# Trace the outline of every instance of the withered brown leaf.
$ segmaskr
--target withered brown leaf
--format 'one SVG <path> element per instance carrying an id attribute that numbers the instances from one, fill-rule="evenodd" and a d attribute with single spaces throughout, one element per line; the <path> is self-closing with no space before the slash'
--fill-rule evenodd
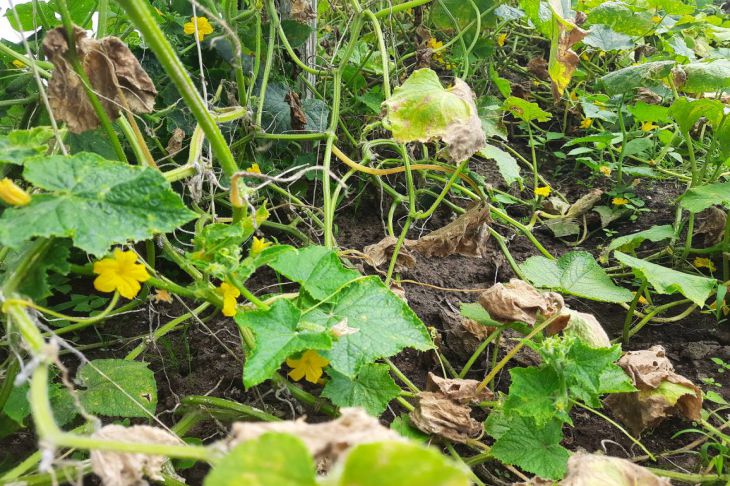
<path id="1" fill-rule="evenodd" d="M 179 128 L 175 128 L 175 129 L 169 139 L 166 148 L 167 154 L 172 155 L 178 153 L 182 148 L 182 144 L 184 140 L 185 136 L 185 132 Z"/>
<path id="2" fill-rule="evenodd" d="M 312 20 L 316 18 L 316 13 L 315 13 L 309 0 L 291 0 L 290 5 L 290 15 L 292 19 L 298 22 L 303 23 L 307 23 Z"/>
<path id="3" fill-rule="evenodd" d="M 392 257 L 393 251 L 397 241 L 396 237 L 387 236 L 377 243 L 364 247 L 363 252 L 368 258 L 367 262 L 377 268 L 389 262 Z M 414 267 L 416 263 L 414 255 L 409 251 L 407 247 L 402 246 L 396 259 L 395 271 L 400 272 Z"/>
<path id="4" fill-rule="evenodd" d="M 100 40 L 87 38 L 85 31 L 75 26 L 74 33 L 76 55 L 103 107 L 110 118 L 116 119 L 125 107 L 136 113 L 148 113 L 154 109 L 154 99 L 157 93 L 153 83 L 129 48 L 117 37 L 107 37 Z M 46 35 L 43 44 L 45 54 L 54 66 L 53 75 L 48 84 L 49 100 L 54 116 L 58 119 L 66 122 L 70 131 L 78 133 L 97 128 L 100 122 L 86 93 L 82 80 L 73 69 L 69 57 L 69 48 L 65 29 L 60 27 L 50 30 Z"/>
<path id="5" fill-rule="evenodd" d="M 358 444 L 375 442 L 387 440 L 405 440 L 396 432 L 381 425 L 378 419 L 367 414 L 362 408 L 342 408 L 340 417 L 332 421 L 314 424 L 307 423 L 302 420 L 265 423 L 257 422 L 237 422 L 233 424 L 230 437 L 227 441 L 226 447 L 231 448 L 242 442 L 253 439 L 267 432 L 277 432 L 295 435 L 302 441 L 312 454 L 317 462 L 319 471 L 325 471 L 352 447 Z"/>
<path id="6" fill-rule="evenodd" d="M 479 302 L 494 320 L 504 323 L 521 322 L 534 326 L 538 316 L 549 317 L 563 309 L 564 301 L 560 294 L 549 292 L 542 293 L 526 282 L 518 279 L 512 279 L 506 284 L 498 283 L 488 289 L 480 295 Z M 566 323 L 568 318 L 566 315 Z"/>
<path id="7" fill-rule="evenodd" d="M 563 486 L 589 486 L 594 485 L 617 486 L 671 486 L 671 482 L 665 478 L 660 478 L 647 469 L 624 459 L 596 454 L 577 453 L 571 456 L 568 462 L 568 474 L 558 485 Z"/>
<path id="8" fill-rule="evenodd" d="M 632 380 L 638 391 L 634 392 L 609 395 L 605 402 L 617 418 L 626 424 L 633 433 L 638 434 L 646 428 L 654 427 L 670 416 L 682 416 L 691 420 L 701 419 L 702 399 L 702 391 L 687 378 L 676 373 L 662 346 L 657 345 L 645 350 L 627 352 L 617 363 Z"/>
<path id="9" fill-rule="evenodd" d="M 285 96 L 285 101 L 289 104 L 291 119 L 291 128 L 294 130 L 305 130 L 307 123 L 307 118 L 305 113 L 302 108 L 299 96 L 296 92 L 288 92 Z"/>
<path id="10" fill-rule="evenodd" d="M 427 257 L 435 256 L 444 257 L 453 254 L 457 254 L 470 257 L 485 257 L 490 254 L 488 242 L 490 237 L 488 230 L 488 224 L 491 220 L 488 208 L 482 205 L 475 205 L 469 209 L 452 222 L 442 227 L 417 240 L 407 240 L 405 246 Z"/>

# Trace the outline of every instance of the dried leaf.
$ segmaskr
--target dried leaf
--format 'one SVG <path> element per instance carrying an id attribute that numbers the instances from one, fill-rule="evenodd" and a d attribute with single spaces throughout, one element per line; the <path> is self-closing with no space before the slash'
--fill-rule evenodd
<path id="1" fill-rule="evenodd" d="M 635 96 L 635 100 L 650 104 L 661 104 L 662 100 L 661 96 L 656 93 L 648 88 L 640 87 L 637 91 L 637 95 Z"/>
<path id="2" fill-rule="evenodd" d="M 395 237 L 387 236 L 380 241 L 380 242 L 364 247 L 363 252 L 368 258 L 367 262 L 371 265 L 376 268 L 380 267 L 389 263 L 393 253 L 397 240 Z M 416 260 L 412 253 L 404 246 L 402 246 L 396 259 L 395 271 L 400 272 L 415 267 Z"/>
<path id="3" fill-rule="evenodd" d="M 670 486 L 671 482 L 667 479 L 658 477 L 648 470 L 625 459 L 595 454 L 578 453 L 571 456 L 568 462 L 568 474 L 559 484 L 563 486 L 638 486 Z"/>
<path id="4" fill-rule="evenodd" d="M 300 99 L 297 93 L 293 92 L 290 92 L 285 95 L 285 101 L 289 104 L 291 119 L 291 126 L 293 130 L 305 130 L 307 123 L 307 117 L 301 106 Z"/>
<path id="5" fill-rule="evenodd" d="M 454 78 L 454 84 L 450 89 L 451 93 L 466 101 L 472 107 L 472 116 L 464 120 L 460 120 L 450 125 L 441 138 L 447 144 L 449 157 L 456 162 L 464 161 L 486 145 L 486 137 L 482 127 L 481 120 L 478 115 L 478 111 L 475 102 L 475 96 L 470 86 L 459 78 Z"/>
<path id="6" fill-rule="evenodd" d="M 290 9 L 290 15 L 292 19 L 302 23 L 307 23 L 317 17 L 311 5 L 309 0 L 291 0 Z"/>
<path id="7" fill-rule="evenodd" d="M 440 315 L 446 335 L 445 339 L 449 350 L 457 355 L 464 360 L 467 360 L 476 350 L 483 340 L 493 332 L 494 328 L 481 325 L 476 322 L 461 315 L 460 313 L 451 311 L 447 309 L 440 309 Z"/>
<path id="8" fill-rule="evenodd" d="M 173 155 L 181 151 L 183 142 L 185 137 L 185 132 L 179 128 L 175 128 L 170 138 L 166 147 L 166 150 L 169 155 Z"/>
<path id="9" fill-rule="evenodd" d="M 489 238 L 488 223 L 491 221 L 488 208 L 481 205 L 476 205 L 471 208 L 447 225 L 432 232 L 418 240 L 407 240 L 404 245 L 427 257 L 443 257 L 453 254 L 457 254 L 469 257 L 478 257 L 483 258 L 489 254 L 488 242 Z"/>
<path id="10" fill-rule="evenodd" d="M 628 352 L 617 362 L 632 380 L 638 391 L 630 393 L 615 394 L 608 396 L 605 402 L 615 416 L 625 423 L 633 433 L 637 434 L 647 428 L 655 426 L 670 416 L 683 416 L 691 420 L 701 419 L 702 393 L 699 387 L 683 376 L 676 373 L 673 366 L 665 354 L 664 347 L 656 345 L 646 350 Z"/>
<path id="11" fill-rule="evenodd" d="M 580 61 L 576 52 L 571 49 L 573 45 L 579 42 L 587 36 L 588 32 L 575 25 L 573 25 L 567 22 L 555 21 L 554 25 L 558 30 L 557 44 L 554 39 L 551 46 L 550 64 L 548 69 L 552 83 L 552 87 L 553 95 L 556 100 L 560 98 L 571 79 Z"/>
<path id="12" fill-rule="evenodd" d="M 314 424 L 308 424 L 302 420 L 265 423 L 255 422 L 237 422 L 233 424 L 230 437 L 227 442 L 227 447 L 231 448 L 242 442 L 256 438 L 265 433 L 270 432 L 286 433 L 294 435 L 301 439 L 317 461 L 320 472 L 328 470 L 344 453 L 357 444 L 376 442 L 388 440 L 405 440 L 395 431 L 382 426 L 379 421 L 360 408 L 340 408 L 341 416 L 329 422 Z"/>
<path id="13" fill-rule="evenodd" d="M 488 289 L 480 295 L 479 302 L 494 320 L 504 323 L 521 322 L 534 326 L 538 316 L 549 317 L 558 312 L 565 306 L 561 295 L 553 292 L 541 293 L 528 283 L 518 279 L 512 279 L 506 284 L 498 283 Z"/>
<path id="14" fill-rule="evenodd" d="M 723 238 L 727 215 L 725 211 L 717 207 L 712 206 L 699 213 L 697 230 L 695 232 L 695 236 L 703 236 L 703 249 L 712 246 L 721 242 Z"/>
<path id="15" fill-rule="evenodd" d="M 550 79 L 548 71 L 548 63 L 543 57 L 537 57 L 530 60 L 527 65 L 527 70 L 538 78 L 545 81 Z"/>
<path id="16" fill-rule="evenodd" d="M 412 424 L 422 431 L 426 433 L 440 436 L 455 442 L 464 443 L 471 439 L 481 436 L 483 432 L 483 425 L 471 417 L 471 408 L 467 405 L 451 400 L 441 392 L 429 392 L 425 391 L 418 394 L 415 410 L 410 413 L 410 417 Z"/>
<path id="17" fill-rule="evenodd" d="M 121 107 L 128 106 L 130 110 L 136 113 L 147 113 L 153 110 L 156 90 L 151 80 L 127 46 L 116 37 L 107 37 L 101 40 L 86 38 L 86 32 L 76 26 L 74 32 L 76 54 L 86 74 L 104 109 L 111 118 L 115 119 L 119 116 Z M 48 84 L 49 101 L 55 118 L 66 122 L 70 131 L 78 133 L 97 128 L 99 124 L 99 120 L 86 94 L 82 81 L 74 71 L 67 57 L 69 50 L 65 29 L 60 27 L 47 32 L 43 45 L 46 56 L 54 65 L 53 75 Z"/>
<path id="18" fill-rule="evenodd" d="M 483 401 L 490 400 L 494 398 L 493 392 L 485 387 L 480 390 L 478 389 L 479 381 L 468 379 L 451 379 L 443 378 L 429 372 L 426 385 L 426 391 L 440 393 L 450 400 L 463 404 L 478 403 Z"/>
<path id="19" fill-rule="evenodd" d="M 92 450 L 90 455 L 92 470 L 97 475 L 105 486 L 140 486 L 149 484 L 142 478 L 147 477 L 156 481 L 163 481 L 162 468 L 168 459 L 164 456 L 147 455 L 139 453 L 126 453 L 110 451 Z M 125 427 L 118 425 L 108 425 L 103 427 L 91 436 L 95 439 L 132 443 L 151 443 L 169 445 L 178 445 L 182 443 L 180 439 L 162 429 L 150 426 L 140 425 Z"/>

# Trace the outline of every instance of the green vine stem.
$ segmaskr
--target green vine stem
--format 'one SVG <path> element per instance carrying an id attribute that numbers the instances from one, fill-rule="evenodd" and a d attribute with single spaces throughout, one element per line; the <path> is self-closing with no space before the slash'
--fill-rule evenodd
<path id="1" fill-rule="evenodd" d="M 132 23 L 141 33 L 172 81 L 204 132 L 211 145 L 213 151 L 225 173 L 230 177 L 239 169 L 225 139 L 213 116 L 208 110 L 205 102 L 200 95 L 185 68 L 159 26 L 155 20 L 149 5 L 145 0 L 115 0 L 125 10 Z"/>
<path id="2" fill-rule="evenodd" d="M 206 302 L 191 311 L 171 320 L 164 325 L 155 330 L 151 337 L 146 338 L 136 347 L 125 356 L 124 360 L 134 360 L 147 349 L 150 344 L 156 343 L 159 339 L 167 334 L 176 330 L 178 326 L 190 319 L 198 315 L 207 309 L 211 304 Z"/>
<path id="3" fill-rule="evenodd" d="M 233 412 L 246 417 L 268 422 L 280 421 L 281 419 L 275 416 L 251 406 L 236 402 L 216 397 L 191 395 L 183 398 L 181 401 L 181 407 L 194 407 L 201 408 L 213 413 L 217 410 L 229 412 Z"/>

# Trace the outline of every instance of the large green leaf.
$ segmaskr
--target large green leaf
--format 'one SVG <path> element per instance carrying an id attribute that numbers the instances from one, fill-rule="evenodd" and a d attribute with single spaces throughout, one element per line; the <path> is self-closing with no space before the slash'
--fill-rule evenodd
<path id="1" fill-rule="evenodd" d="M 683 91 L 691 93 L 716 92 L 730 88 L 730 60 L 726 59 L 719 59 L 709 62 L 698 62 L 680 66 L 686 76 L 683 83 L 678 87 Z"/>
<path id="2" fill-rule="evenodd" d="M 655 24 L 652 19 L 652 15 L 648 11 L 638 12 L 632 10 L 628 5 L 623 2 L 617 1 L 604 2 L 591 10 L 586 21 L 589 25 L 596 24 L 601 24 L 610 28 L 615 32 L 632 36 L 640 36 L 649 34 L 654 30 Z"/>
<path id="3" fill-rule="evenodd" d="M 684 273 L 624 254 L 616 250 L 613 254 L 618 261 L 631 268 L 638 277 L 645 279 L 652 285 L 656 292 L 663 294 L 673 294 L 678 292 L 701 307 L 717 285 L 717 280 Z"/>
<path id="4" fill-rule="evenodd" d="M 334 486 L 404 486 L 408 485 L 427 486 L 470 486 L 469 470 L 464 466 L 449 459 L 433 448 L 413 442 L 384 441 L 357 445 L 347 454 L 341 469 L 331 481 L 326 480 L 324 484 Z"/>
<path id="5" fill-rule="evenodd" d="M 75 401 L 73 397 L 66 387 L 62 384 L 51 381 L 48 385 L 48 394 L 55 421 L 59 426 L 65 425 L 72 421 L 78 414 Z M 6 415 L 20 426 L 26 426 L 25 420 L 31 413 L 31 408 L 28 400 L 29 390 L 29 386 L 27 383 L 13 388 L 2 411 Z M 1 430 L 0 435 L 4 435 Z"/>
<path id="6" fill-rule="evenodd" d="M 431 9 L 431 20 L 439 30 L 448 32 L 465 30 L 468 24 L 474 21 L 479 13 L 483 12 L 495 4 L 494 0 L 475 0 L 473 4 L 459 0 L 442 0 L 435 3 Z M 475 10 L 474 6 L 478 7 Z"/>
<path id="7" fill-rule="evenodd" d="M 730 206 L 730 182 L 722 182 L 690 188 L 680 199 L 680 205 L 691 212 L 697 213 L 714 205 L 719 204 Z"/>
<path id="8" fill-rule="evenodd" d="M 527 278 L 537 287 L 547 288 L 569 294 L 605 302 L 626 302 L 632 299 L 632 295 L 629 290 L 616 286 L 589 252 L 571 252 L 564 255 L 557 260 L 551 260 L 541 256 L 532 256 L 522 264 L 521 268 Z"/>
<path id="9" fill-rule="evenodd" d="M 633 49 L 635 45 L 631 36 L 617 32 L 605 25 L 599 24 L 592 26 L 588 34 L 583 40 L 584 44 L 593 47 L 602 51 L 627 50 Z"/>
<path id="10" fill-rule="evenodd" d="M 321 353 L 331 361 L 332 368 L 348 377 L 354 377 L 363 365 L 370 363 L 380 358 L 392 356 L 408 347 L 423 350 L 431 349 L 433 345 L 427 329 L 408 305 L 389 290 L 376 275 L 354 281 L 341 290 L 333 300 L 333 304 L 324 306 L 316 312 L 311 312 L 303 315 L 304 320 L 325 322 L 330 326 L 345 322 L 348 327 L 357 330 L 339 338 L 333 345 L 331 350 Z"/>
<path id="11" fill-rule="evenodd" d="M 15 249 L 23 242 L 35 236 L 49 236 L 70 237 L 76 246 L 96 256 L 103 256 L 112 244 L 147 239 L 155 234 L 171 231 L 194 218 L 196 214 L 186 208 L 179 195 L 175 193 L 159 171 L 106 160 L 95 154 L 82 153 L 72 156 L 52 156 L 32 159 L 25 163 L 24 178 L 47 193 L 34 194 L 31 203 L 26 206 L 6 209 L 0 220 L 0 242 Z"/>
<path id="12" fill-rule="evenodd" d="M 435 72 L 427 68 L 414 71 L 402 85 L 395 88 L 391 97 L 385 100 L 383 104 L 387 111 L 383 124 L 390 130 L 395 140 L 402 143 L 418 141 L 428 142 L 438 138 L 446 143 L 450 157 L 457 162 L 465 160 L 484 145 L 485 139 L 471 89 L 457 77 L 454 86 L 448 89 L 444 88 Z"/>
<path id="13" fill-rule="evenodd" d="M 562 422 L 556 418 L 539 427 L 532 418 L 512 414 L 507 416 L 499 412 L 492 412 L 486 422 L 486 432 L 497 440 L 489 451 L 493 457 L 505 463 L 517 466 L 526 471 L 548 479 L 561 479 L 566 473 L 569 451 L 560 445 L 562 438 Z"/>
<path id="14" fill-rule="evenodd" d="M 239 312 L 235 317 L 237 324 L 241 327 L 251 330 L 255 336 L 255 347 L 247 356 L 244 371 L 243 382 L 247 389 L 270 378 L 287 358 L 296 353 L 310 349 L 315 350 L 329 349 L 332 345 L 332 340 L 330 335 L 324 327 L 300 327 L 301 311 L 286 299 L 280 299 L 273 303 L 269 309 L 246 312 Z"/>
<path id="15" fill-rule="evenodd" d="M 4 135 L 0 135 L 0 164 L 9 164 L 22 165 L 26 159 L 45 153 L 48 149 L 47 141 L 53 137 L 53 131 L 48 127 L 35 127 L 28 130 L 14 130 Z"/>
<path id="16" fill-rule="evenodd" d="M 569 412 L 570 405 L 564 385 L 560 380 L 560 376 L 550 367 L 530 367 L 528 368 L 514 368 L 510 370 L 511 383 L 508 396 L 505 402 L 505 412 L 533 418 L 538 426 L 542 425 L 557 418 L 565 422 L 570 422 Z"/>
<path id="17" fill-rule="evenodd" d="M 266 433 L 259 437 L 239 444 L 232 449 L 229 453 L 216 463 L 205 479 L 203 485 L 209 486 L 316 486 L 316 467 L 309 451 L 301 440 L 293 435 L 276 433 Z"/>
<path id="18" fill-rule="evenodd" d="M 28 271 L 18 288 L 18 292 L 36 301 L 44 299 L 52 294 L 52 290 L 48 283 L 48 274 L 54 272 L 65 276 L 70 270 L 70 265 L 68 261 L 70 253 L 70 240 L 58 239 L 35 261 L 33 266 Z M 28 243 L 18 250 L 10 250 L 4 262 L 0 265 L 3 275 L 10 275 L 24 262 L 29 253 L 34 251 L 35 245 Z"/>
<path id="19" fill-rule="evenodd" d="M 639 87 L 646 87 L 653 84 L 657 84 L 659 80 L 668 76 L 675 63 L 674 61 L 655 61 L 628 67 L 611 72 L 600 78 L 599 81 L 603 86 L 607 94 L 614 95 L 627 93 Z"/>
<path id="20" fill-rule="evenodd" d="M 157 389 L 154 373 L 148 368 L 146 363 L 116 359 L 97 359 L 82 365 L 78 372 L 77 378 L 83 388 L 80 392 L 81 403 L 88 412 L 108 416 L 149 418 L 155 414 L 157 402 Z"/>
<path id="21" fill-rule="evenodd" d="M 334 370 L 330 372 L 331 379 L 323 389 L 322 396 L 328 398 L 336 405 L 342 407 L 351 407 L 356 406 L 364 408 L 370 415 L 377 416 L 383 413 L 389 402 L 399 396 L 401 390 L 390 375 L 388 366 L 383 364 L 368 364 L 361 367 L 356 377 L 352 379 Z"/>

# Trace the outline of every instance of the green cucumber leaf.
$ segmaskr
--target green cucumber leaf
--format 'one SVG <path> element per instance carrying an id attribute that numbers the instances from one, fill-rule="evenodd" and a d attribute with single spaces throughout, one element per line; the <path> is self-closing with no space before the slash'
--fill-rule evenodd
<path id="1" fill-rule="evenodd" d="M 626 93 L 640 87 L 646 87 L 653 84 L 657 84 L 661 79 L 669 75 L 672 68 L 676 63 L 673 61 L 655 61 L 628 67 L 611 72 L 603 76 L 599 80 L 608 95 L 614 95 Z"/>
<path id="2" fill-rule="evenodd" d="M 730 207 L 730 182 L 721 182 L 717 183 L 704 185 L 691 188 L 682 196 L 679 202 L 681 206 L 689 211 L 696 213 L 700 212 L 714 205 L 719 204 Z"/>
<path id="3" fill-rule="evenodd" d="M 49 127 L 35 127 L 28 130 L 15 130 L 11 131 L 5 135 L 0 135 L 0 165 L 7 164 L 22 165 L 28 159 L 43 154 L 48 150 L 48 146 L 47 142 L 53 137 L 53 130 Z"/>
<path id="4" fill-rule="evenodd" d="M 236 313 L 235 320 L 239 326 L 250 330 L 255 334 L 256 345 L 247 356 L 244 368 L 243 382 L 247 389 L 259 384 L 272 376 L 289 356 L 307 350 L 320 350 L 329 349 L 332 345 L 332 338 L 326 329 L 303 329 L 299 328 L 301 313 L 299 309 L 287 299 L 281 299 L 274 302 L 268 310 L 260 310 Z"/>
<path id="5" fill-rule="evenodd" d="M 570 454 L 568 450 L 560 445 L 562 438 L 562 421 L 555 419 L 551 420 L 541 427 L 537 425 L 533 419 L 517 415 L 507 416 L 500 412 L 492 412 L 487 419 L 485 426 L 487 433 L 496 439 L 491 449 L 491 455 L 504 463 L 517 466 L 526 471 L 547 479 L 562 479 L 567 471 L 567 462 Z"/>
<path id="6" fill-rule="evenodd" d="M 633 272 L 640 278 L 645 279 L 652 285 L 655 291 L 661 294 L 669 294 L 680 293 L 701 307 L 717 285 L 717 280 L 684 273 L 643 260 L 615 251 L 614 256 L 621 263 L 632 268 Z"/>
<path id="7" fill-rule="evenodd" d="M 26 161 L 23 175 L 26 180 L 48 192 L 33 195 L 32 201 L 26 206 L 6 209 L 0 218 L 0 243 L 15 249 L 32 237 L 70 237 L 77 247 L 98 257 L 107 253 L 111 245 L 147 239 L 155 234 L 171 231 L 195 218 L 196 214 L 186 208 L 180 196 L 174 192 L 159 171 L 106 160 L 95 154 L 81 153 L 71 156 L 38 157 Z"/>
<path id="8" fill-rule="evenodd" d="M 626 50 L 634 49 L 635 44 L 631 36 L 623 33 L 616 32 L 606 25 L 598 24 L 592 26 L 587 36 L 583 39 L 583 43 L 587 45 L 603 51 Z"/>
<path id="9" fill-rule="evenodd" d="M 83 388 L 79 393 L 81 402 L 85 409 L 91 413 L 119 417 L 139 417 L 148 418 L 155 415 L 157 400 L 157 387 L 154 375 L 146 363 L 117 359 L 97 359 L 83 364 L 78 371 L 77 378 Z"/>
<path id="10" fill-rule="evenodd" d="M 221 460 L 216 463 L 204 480 L 204 486 L 237 486 L 241 485 L 260 486 L 316 486 L 316 467 L 309 451 L 300 438 L 288 434 L 274 433 L 266 433 L 257 438 L 239 444 L 232 449 Z"/>
<path id="11" fill-rule="evenodd" d="M 625 252 L 632 252 L 641 245 L 644 241 L 648 240 L 652 242 L 658 242 L 670 238 L 674 235 L 674 231 L 671 225 L 663 225 L 659 226 L 654 226 L 646 230 L 623 236 L 613 239 L 603 252 L 608 253 L 615 250 L 619 250 Z"/>
<path id="12" fill-rule="evenodd" d="M 510 96 L 505 101 L 503 106 L 505 110 L 510 112 L 517 118 L 525 122 L 534 121 L 544 122 L 549 120 L 553 117 L 551 114 L 541 109 L 536 103 L 530 102 L 518 97 Z"/>
<path id="13" fill-rule="evenodd" d="M 321 306 L 323 314 L 316 315 L 312 313 L 304 314 L 303 319 L 317 319 L 326 318 L 328 327 L 344 322 L 356 332 L 342 336 L 335 342 L 330 350 L 321 354 L 330 360 L 332 368 L 350 378 L 355 377 L 362 366 L 381 358 L 393 356 L 408 347 L 423 351 L 433 348 L 432 340 L 425 326 L 407 304 L 389 290 L 377 276 L 370 276 L 352 282 L 342 289 L 333 300 L 333 304 Z"/>
<path id="14" fill-rule="evenodd" d="M 66 239 L 59 239 L 52 244 L 29 270 L 17 289 L 19 293 L 36 301 L 40 301 L 51 295 L 52 291 L 48 283 L 48 275 L 52 272 L 65 276 L 70 270 L 70 265 L 68 261 L 70 254 L 70 241 Z M 35 245 L 28 243 L 18 250 L 11 250 L 8 254 L 5 261 L 0 265 L 4 274 L 11 275 L 20 263 L 24 261 L 28 253 L 34 251 Z"/>
<path id="15" fill-rule="evenodd" d="M 632 295 L 629 290 L 616 286 L 589 252 L 569 252 L 555 261 L 542 256 L 534 256 L 529 258 L 520 266 L 527 279 L 536 287 L 546 288 L 577 296 L 605 302 L 626 302 L 632 300 Z"/>
<path id="16" fill-rule="evenodd" d="M 676 100 L 669 108 L 669 114 L 675 121 L 682 132 L 688 133 L 701 118 L 705 118 L 715 127 L 717 127 L 723 116 L 724 105 L 720 101 L 708 99 L 688 100 L 683 97 Z"/>
<path id="17" fill-rule="evenodd" d="M 516 160 L 512 155 L 501 149 L 492 145 L 488 144 L 477 152 L 478 155 L 486 159 L 490 159 L 495 161 L 502 177 L 507 185 L 510 185 L 517 182 L 520 188 L 522 187 L 523 178 L 520 173 L 520 168 Z"/>
<path id="18" fill-rule="evenodd" d="M 718 59 L 708 62 L 698 62 L 682 65 L 681 68 L 684 72 L 686 76 L 683 83 L 678 87 L 683 91 L 691 93 L 698 93 L 722 91 L 730 88 L 730 60 L 726 59 Z"/>
<path id="19" fill-rule="evenodd" d="M 322 391 L 321 396 L 328 398 L 336 405 L 340 407 L 362 407 L 370 414 L 377 417 L 384 412 L 389 402 L 400 395 L 401 389 L 394 381 L 389 372 L 389 367 L 384 364 L 367 364 L 361 367 L 356 377 L 352 379 L 334 370 L 328 372 L 331 378 Z"/>

